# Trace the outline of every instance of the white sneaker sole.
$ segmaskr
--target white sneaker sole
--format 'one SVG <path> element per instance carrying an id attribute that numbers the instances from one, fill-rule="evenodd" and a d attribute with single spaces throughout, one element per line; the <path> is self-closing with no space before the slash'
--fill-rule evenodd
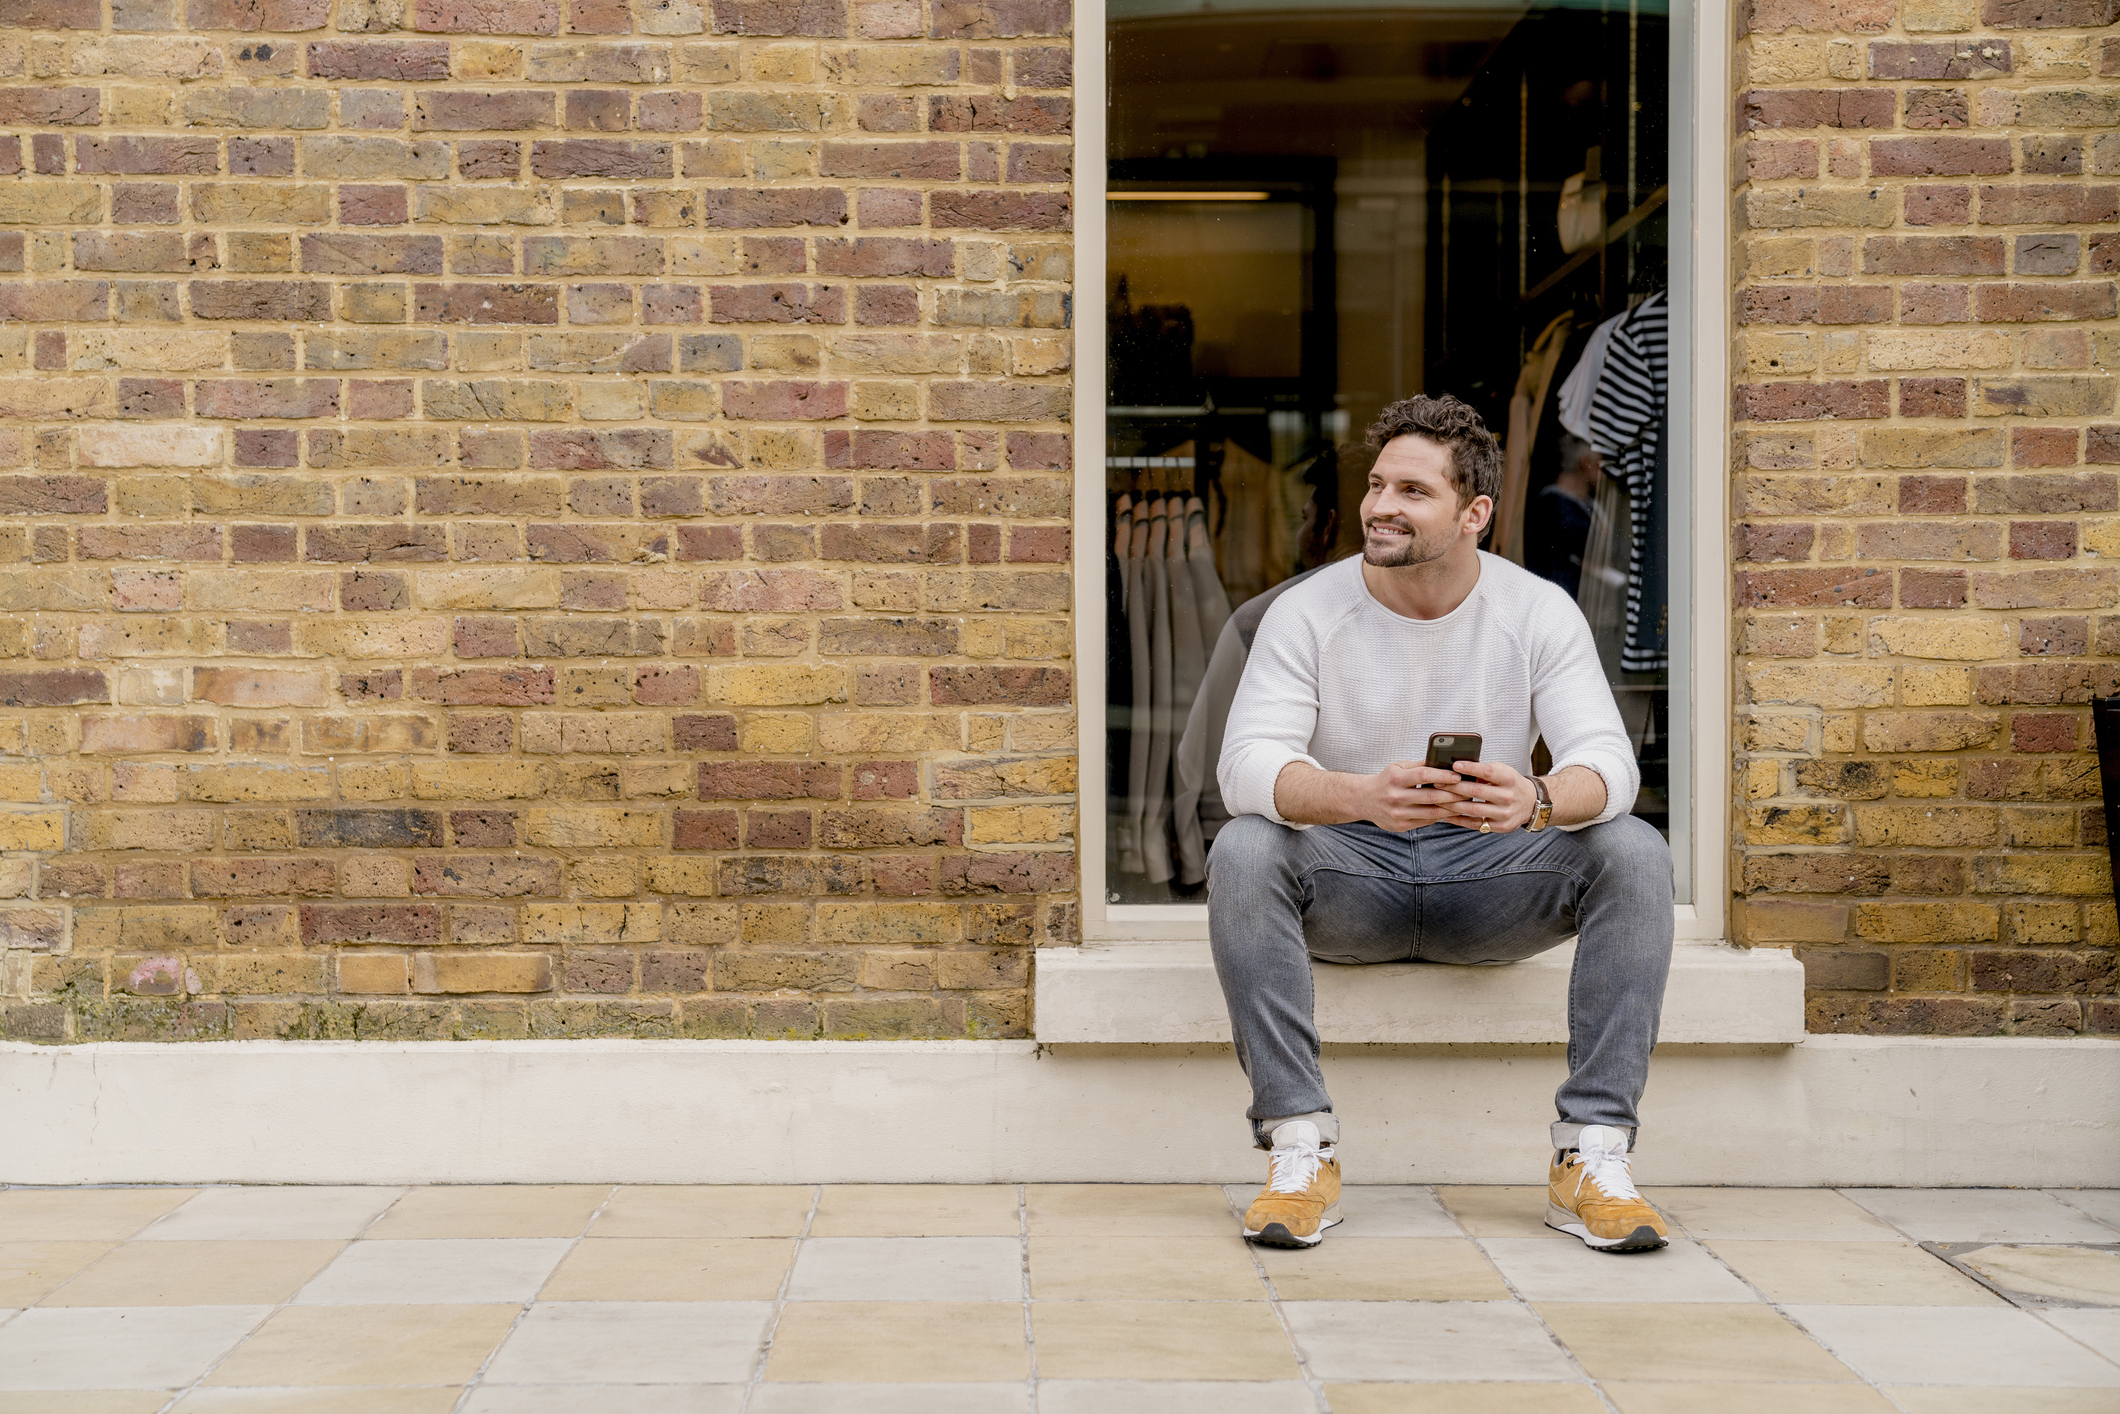
<path id="1" fill-rule="evenodd" d="M 1293 1234 L 1282 1223 L 1269 1223 L 1262 1229 L 1257 1231 L 1246 1228 L 1243 1233 L 1245 1239 L 1259 1245 L 1288 1248 L 1309 1248 L 1320 1244 L 1326 1230 L 1343 1220 L 1338 1204 L 1333 1204 L 1324 1211 L 1316 1233 L 1306 1237 Z"/>
<path id="2" fill-rule="evenodd" d="M 1616 1238 L 1603 1238 L 1593 1235 L 1575 1214 L 1549 1201 L 1544 1224 L 1552 1229 L 1576 1237 L 1593 1250 L 1618 1253 L 1656 1250 L 1667 1246 L 1667 1239 L 1645 1224 L 1637 1227 L 1632 1233 Z"/>

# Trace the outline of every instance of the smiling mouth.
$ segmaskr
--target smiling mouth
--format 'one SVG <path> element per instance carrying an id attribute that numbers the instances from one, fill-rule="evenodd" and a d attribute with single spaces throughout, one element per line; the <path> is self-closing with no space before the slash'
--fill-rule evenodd
<path id="1" fill-rule="evenodd" d="M 1377 522 L 1370 522 L 1367 528 L 1369 534 L 1387 536 L 1411 536 L 1413 532 L 1408 528 L 1389 523 Z"/>

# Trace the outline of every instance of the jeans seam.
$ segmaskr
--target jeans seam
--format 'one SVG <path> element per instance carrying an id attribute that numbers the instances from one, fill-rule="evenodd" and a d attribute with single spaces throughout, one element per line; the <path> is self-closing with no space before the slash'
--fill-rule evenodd
<path id="1" fill-rule="evenodd" d="M 1483 881 L 1495 879 L 1540 874 L 1556 874 L 1568 879 L 1581 889 L 1587 889 L 1590 885 L 1582 876 L 1565 867 L 1540 865 L 1536 866 L 1498 869 L 1478 873 L 1419 879 L 1408 881 L 1418 887 Z"/>

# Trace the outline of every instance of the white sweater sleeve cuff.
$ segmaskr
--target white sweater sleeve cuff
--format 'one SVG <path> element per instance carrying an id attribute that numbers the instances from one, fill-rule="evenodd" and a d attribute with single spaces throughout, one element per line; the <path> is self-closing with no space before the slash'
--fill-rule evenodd
<path id="1" fill-rule="evenodd" d="M 1280 774 L 1292 762 L 1303 762 L 1322 770 L 1317 761 L 1309 755 L 1287 749 L 1260 745 L 1249 751 L 1224 786 L 1225 805 L 1232 815 L 1257 814 L 1296 829 L 1310 828 L 1307 824 L 1287 820 L 1277 809 L 1275 789 Z"/>
<path id="2" fill-rule="evenodd" d="M 1554 774 L 1571 766 L 1581 766 L 1596 772 L 1604 782 L 1606 799 L 1603 809 L 1591 819 L 1558 828 L 1572 832 L 1606 822 L 1630 811 L 1638 793 L 1639 783 L 1638 769 L 1631 759 L 1615 759 L 1603 753 L 1594 752 L 1582 754 L 1566 761 L 1556 762 L 1552 768 Z"/>

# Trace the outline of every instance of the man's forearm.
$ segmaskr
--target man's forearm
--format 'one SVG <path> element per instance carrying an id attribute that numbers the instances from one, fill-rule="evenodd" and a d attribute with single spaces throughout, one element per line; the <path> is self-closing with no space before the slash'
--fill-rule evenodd
<path id="1" fill-rule="evenodd" d="M 1603 777 L 1589 767 L 1577 765 L 1568 767 L 1545 778 L 1554 806 L 1550 824 L 1554 826 L 1573 825 L 1592 820 L 1603 811 L 1607 800 L 1607 792 Z"/>
<path id="2" fill-rule="evenodd" d="M 1307 761 L 1290 761 L 1282 768 L 1274 783 L 1274 804 L 1283 819 L 1293 823 L 1319 825 L 1342 824 L 1368 818 L 1360 802 L 1361 793 L 1371 778 L 1354 774 L 1322 771 Z"/>

